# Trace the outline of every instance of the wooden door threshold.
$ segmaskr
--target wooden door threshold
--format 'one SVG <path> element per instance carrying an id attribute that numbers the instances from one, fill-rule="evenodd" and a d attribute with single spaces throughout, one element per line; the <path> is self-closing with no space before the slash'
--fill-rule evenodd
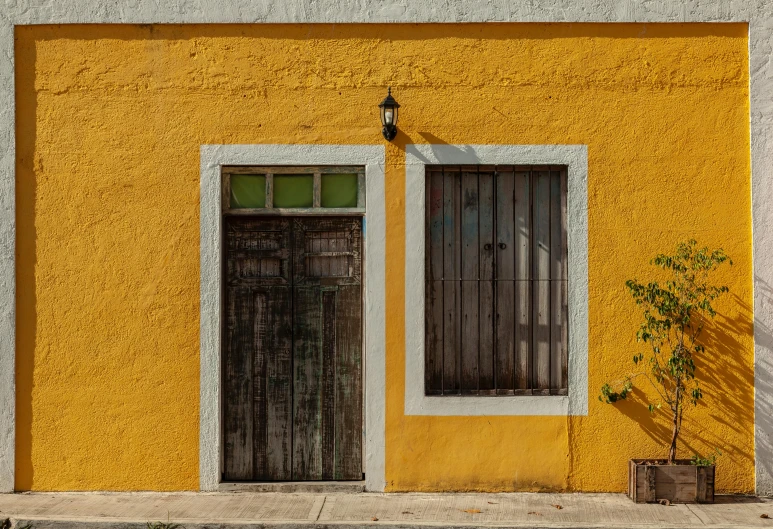
<path id="1" fill-rule="evenodd" d="M 300 481 L 298 482 L 230 482 L 220 483 L 218 487 L 218 491 L 223 492 L 269 492 L 292 493 L 360 493 L 365 491 L 365 481 Z"/>

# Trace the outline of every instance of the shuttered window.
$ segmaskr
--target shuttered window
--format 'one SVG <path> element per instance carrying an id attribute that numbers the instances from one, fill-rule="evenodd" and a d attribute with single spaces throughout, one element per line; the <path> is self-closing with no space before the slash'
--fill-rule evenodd
<path id="1" fill-rule="evenodd" d="M 563 166 L 426 166 L 426 303 L 425 390 L 427 395 L 567 395 L 568 379 L 567 241 L 566 223 L 567 169 Z"/>

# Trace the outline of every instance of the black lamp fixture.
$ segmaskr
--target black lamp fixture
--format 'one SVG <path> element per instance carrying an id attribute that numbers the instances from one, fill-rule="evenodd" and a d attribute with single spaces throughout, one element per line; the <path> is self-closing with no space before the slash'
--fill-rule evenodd
<path id="1" fill-rule="evenodd" d="M 391 87 L 389 87 L 387 97 L 379 104 L 380 110 L 381 122 L 383 126 L 382 133 L 385 139 L 389 141 L 393 140 L 397 134 L 397 130 L 396 126 L 398 118 L 398 110 L 400 106 L 391 94 Z"/>

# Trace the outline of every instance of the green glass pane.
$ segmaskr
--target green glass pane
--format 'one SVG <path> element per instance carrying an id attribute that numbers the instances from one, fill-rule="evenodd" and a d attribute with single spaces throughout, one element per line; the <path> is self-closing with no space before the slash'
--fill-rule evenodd
<path id="1" fill-rule="evenodd" d="M 313 175 L 285 175 L 274 175 L 273 180 L 273 206 L 276 208 L 288 208 L 313 207 Z"/>
<path id="2" fill-rule="evenodd" d="M 358 185 L 358 174 L 324 174 L 322 177 L 321 200 L 321 206 L 327 208 L 352 208 L 357 207 Z"/>
<path id="3" fill-rule="evenodd" d="M 265 208 L 266 192 L 265 175 L 233 174 L 230 183 L 231 188 L 230 205 L 231 208 Z"/>

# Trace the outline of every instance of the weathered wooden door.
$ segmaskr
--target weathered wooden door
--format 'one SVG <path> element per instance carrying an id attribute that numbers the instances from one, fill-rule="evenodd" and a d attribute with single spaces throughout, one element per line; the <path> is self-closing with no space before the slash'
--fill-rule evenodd
<path id="1" fill-rule="evenodd" d="M 225 218 L 225 251 L 224 408 L 224 481 L 275 480 L 357 480 L 362 478 L 362 360 L 361 220 L 357 218 L 309 217 L 301 218 Z"/>

